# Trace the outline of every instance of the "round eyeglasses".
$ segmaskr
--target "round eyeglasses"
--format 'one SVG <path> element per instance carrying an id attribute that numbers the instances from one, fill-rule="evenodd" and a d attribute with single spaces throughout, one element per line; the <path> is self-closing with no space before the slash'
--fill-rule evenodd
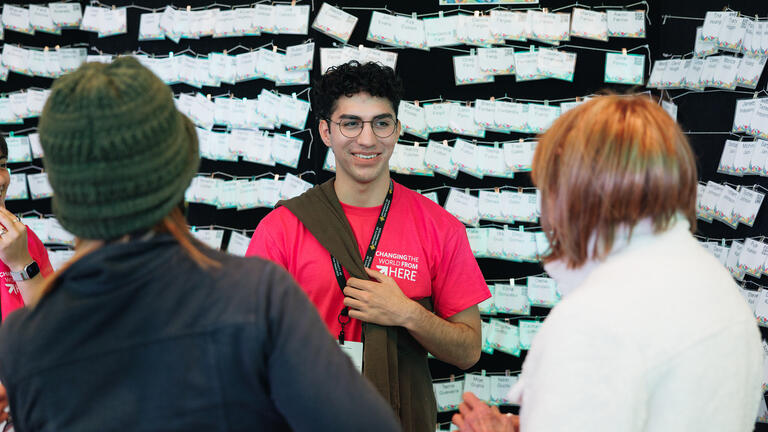
<path id="1" fill-rule="evenodd" d="M 369 123 L 372 130 L 375 135 L 380 138 L 389 138 L 395 131 L 398 120 L 387 117 L 367 121 L 363 121 L 358 119 L 343 119 L 338 122 L 336 122 L 330 119 L 325 119 L 330 123 L 338 125 L 342 135 L 348 138 L 356 138 L 362 133 L 365 123 Z"/>

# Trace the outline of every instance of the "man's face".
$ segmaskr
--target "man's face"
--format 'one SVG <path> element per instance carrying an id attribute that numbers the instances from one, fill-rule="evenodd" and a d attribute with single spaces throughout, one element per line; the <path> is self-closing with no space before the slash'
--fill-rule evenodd
<path id="1" fill-rule="evenodd" d="M 336 108 L 330 118 L 332 122 L 320 121 L 319 132 L 324 143 L 333 150 L 336 160 L 337 177 L 346 177 L 360 184 L 366 184 L 388 175 L 389 161 L 400 133 L 400 127 L 391 103 L 388 99 L 369 95 L 361 92 L 350 97 L 342 96 L 337 100 Z M 355 136 L 354 128 L 360 128 L 359 135 Z M 386 136 L 389 130 L 393 132 Z"/>

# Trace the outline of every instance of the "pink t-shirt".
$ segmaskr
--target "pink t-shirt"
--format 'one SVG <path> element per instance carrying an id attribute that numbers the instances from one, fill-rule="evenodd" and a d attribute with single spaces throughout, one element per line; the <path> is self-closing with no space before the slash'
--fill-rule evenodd
<path id="1" fill-rule="evenodd" d="M 372 268 L 393 277 L 401 289 L 408 297 L 416 300 L 432 296 L 437 316 L 447 318 L 491 297 L 484 278 L 471 251 L 464 225 L 438 205 L 421 195 L 395 183 L 393 201 L 373 263 Z M 246 254 L 260 256 L 280 264 L 293 276 L 317 308 L 333 336 L 337 336 L 341 328 L 337 320 L 343 305 L 343 294 L 334 275 L 329 253 L 288 209 L 280 206 L 264 218 L 255 231 Z M 381 207 L 357 207 L 341 204 L 357 240 L 361 256 L 365 256 Z M 361 341 L 361 322 L 354 319 L 345 328 L 346 340 Z"/>
<path id="2" fill-rule="evenodd" d="M 24 302 L 16 283 L 11 276 L 9 267 L 4 262 L 0 261 L 0 276 L 4 282 L 3 287 L 0 287 L 0 307 L 3 320 L 13 311 L 24 306 Z M 53 271 L 48 256 L 47 251 L 43 244 L 31 229 L 27 227 L 28 250 L 31 256 L 37 263 L 43 276 L 49 276 Z"/>

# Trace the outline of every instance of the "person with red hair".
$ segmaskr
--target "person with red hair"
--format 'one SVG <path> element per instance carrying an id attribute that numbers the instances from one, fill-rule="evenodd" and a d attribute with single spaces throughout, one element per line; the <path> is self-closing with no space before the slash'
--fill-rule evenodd
<path id="1" fill-rule="evenodd" d="M 762 352 L 760 335 L 753 315 L 729 272 L 694 239 L 697 174 L 695 157 L 682 131 L 666 112 L 646 96 L 600 96 L 562 115 L 540 139 L 533 161 L 532 178 L 542 197 L 542 226 L 551 245 L 544 268 L 557 281 L 564 298 L 550 313 L 533 341 L 519 380 L 509 395 L 521 405 L 519 418 L 489 408 L 468 392 L 453 421 L 463 431 L 677 431 L 752 431 L 761 395 Z"/>

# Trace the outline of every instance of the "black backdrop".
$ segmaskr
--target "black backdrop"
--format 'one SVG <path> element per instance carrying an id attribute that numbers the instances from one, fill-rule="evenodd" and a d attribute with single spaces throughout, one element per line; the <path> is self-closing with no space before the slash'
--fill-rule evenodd
<path id="1" fill-rule="evenodd" d="M 572 83 L 558 80 L 545 80 L 517 83 L 513 76 L 499 76 L 494 83 L 459 86 L 454 85 L 452 57 L 461 53 L 436 48 L 428 52 L 411 49 L 398 49 L 397 72 L 404 80 L 406 100 L 424 100 L 440 97 L 459 100 L 508 96 L 518 99 L 551 100 L 584 96 L 605 88 L 625 93 L 629 86 L 603 84 L 604 52 L 587 48 L 618 50 L 648 44 L 653 60 L 690 53 L 693 49 L 695 30 L 708 10 L 721 10 L 726 6 L 750 16 L 767 11 L 763 0 L 692 0 L 672 1 L 650 0 L 646 39 L 611 38 L 607 43 L 573 38 L 565 50 L 577 53 L 575 77 Z M 268 35 L 220 39 L 204 38 L 197 40 L 182 39 L 178 45 L 168 40 L 137 42 L 139 15 L 146 11 L 128 7 L 128 34 L 98 39 L 95 34 L 76 30 L 64 30 L 60 37 L 41 33 L 31 36 L 5 30 L 5 42 L 34 47 L 65 45 L 81 42 L 93 47 L 88 54 L 106 53 L 119 54 L 140 50 L 161 55 L 189 48 L 198 53 L 220 52 L 238 45 L 254 48 L 272 42 L 283 48 L 312 38 L 318 47 L 332 47 L 336 41 L 310 28 L 309 35 Z M 679 106 L 678 119 L 684 131 L 694 132 L 688 135 L 698 157 L 700 180 L 768 186 L 766 178 L 752 176 L 742 178 L 717 174 L 716 169 L 727 133 L 731 127 L 736 100 L 751 96 L 732 92 L 710 92 L 683 95 L 685 90 L 674 90 L 662 96 L 667 98 L 682 95 L 673 101 Z M 313 183 L 325 182 L 332 174 L 322 170 L 326 149 L 315 133 L 312 145 L 307 132 L 295 135 L 305 140 L 298 170 L 278 166 L 270 167 L 248 162 L 216 162 L 203 159 L 199 172 L 222 172 L 238 176 L 254 176 L 270 172 L 281 174 L 314 171 L 301 177 Z M 252 230 L 269 210 L 264 208 L 240 211 L 232 209 L 220 210 L 208 205 L 190 204 L 188 210 L 188 222 L 196 226 L 218 225 L 241 230 Z M 433 178 L 392 174 L 396 181 L 414 189 L 424 189 L 446 185 L 464 188 L 483 188 L 507 185 L 522 187 L 531 186 L 529 174 L 519 174 L 513 179 L 486 178 L 482 181 L 462 173 L 454 180 L 438 175 Z M 428 13 L 452 10 L 455 6 L 439 6 L 437 0 L 419 1 L 392 0 L 385 2 L 366 0 L 341 0 L 331 4 L 341 7 L 370 8 L 386 7 L 400 13 Z M 699 223 L 699 234 L 712 238 L 744 238 L 768 233 L 768 217 L 760 213 L 753 229 L 742 225 L 735 231 L 720 222 Z M 487 279 L 518 278 L 541 273 L 541 266 L 480 258 L 480 265 Z M 232 85 L 222 84 L 220 88 L 203 88 L 202 93 L 216 95 L 232 92 L 236 97 L 256 98 L 262 88 L 276 88 L 271 81 L 261 79 Z M 518 371 L 525 357 L 525 351 L 520 359 L 501 353 L 485 355 L 471 371 Z M 0 92 L 6 93 L 31 87 L 49 88 L 53 80 L 10 73 L 7 82 L 0 82 Z M 346 10 L 360 18 L 348 44 L 372 46 L 379 45 L 365 40 L 371 11 L 362 9 Z M 8 208 L 17 213 L 34 209 L 50 214 L 50 199 L 9 201 Z M 191 0 L 187 2 L 142 1 L 133 4 L 151 8 L 162 8 L 168 3 L 182 9 L 188 5 L 194 8 L 210 5 L 212 1 Z M 434 378 L 442 378 L 463 372 L 433 359 L 431 365 Z M 489 132 L 484 141 L 505 141 L 529 137 L 524 134 L 498 134 Z M 542 0 L 540 6 L 551 10 L 572 5 L 568 0 Z M 23 125 L 3 125 L 0 129 L 5 133 L 36 126 L 36 119 L 27 119 Z M 582 1 L 583 6 L 630 5 L 632 1 L 618 0 L 614 2 Z M 305 0 L 297 3 L 312 5 L 310 24 L 322 2 Z M 173 85 L 174 92 L 194 92 L 199 90 L 184 84 Z M 307 86 L 277 87 L 281 93 L 299 92 Z M 320 72 L 319 52 L 316 48 L 313 78 Z M 452 133 L 430 135 L 437 140 L 456 138 Z M 493 6 L 465 6 L 466 10 L 487 10 Z M 546 315 L 547 309 L 533 308 L 532 316 Z M 447 189 L 438 190 L 441 204 L 446 199 Z M 766 88 L 766 76 L 762 76 L 757 89 Z M 307 127 L 314 128 L 316 123 L 311 112 Z M 11 164 L 12 171 L 30 164 Z M 447 421 L 451 415 L 442 413 L 438 420 Z M 667 15 L 699 19 L 663 18 Z M 127 2 L 114 2 L 118 6 L 126 6 Z M 631 8 L 647 8 L 642 3 Z M 227 233 L 224 239 L 225 248 L 229 237 Z M 35 160 L 34 165 L 41 166 L 41 161 Z M 719 132 L 714 134 L 703 134 L 699 132 Z M 633 53 L 648 53 L 642 49 Z M 406 134 L 405 139 L 417 139 Z"/>

